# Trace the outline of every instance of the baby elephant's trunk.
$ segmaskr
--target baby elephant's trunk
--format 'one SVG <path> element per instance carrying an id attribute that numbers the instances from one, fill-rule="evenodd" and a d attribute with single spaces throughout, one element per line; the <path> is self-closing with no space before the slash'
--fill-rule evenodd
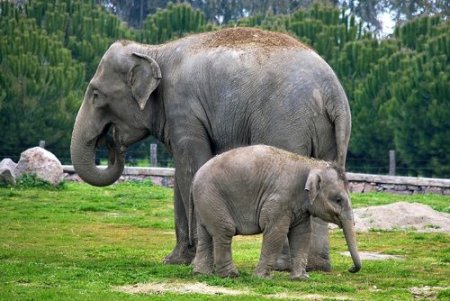
<path id="1" fill-rule="evenodd" d="M 361 262 L 357 249 L 355 234 L 354 229 L 353 220 L 351 219 L 347 219 L 342 222 L 342 223 L 344 234 L 348 248 L 352 258 L 354 265 L 353 267 L 349 269 L 349 272 L 354 273 L 358 272 L 361 268 Z"/>

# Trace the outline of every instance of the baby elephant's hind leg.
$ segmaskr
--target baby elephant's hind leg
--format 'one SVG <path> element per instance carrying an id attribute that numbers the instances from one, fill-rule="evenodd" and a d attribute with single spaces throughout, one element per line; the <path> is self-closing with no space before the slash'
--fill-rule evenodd
<path id="1" fill-rule="evenodd" d="M 211 235 L 207 232 L 206 228 L 198 223 L 197 231 L 198 237 L 198 243 L 197 248 L 196 255 L 193 261 L 193 274 L 213 274 L 213 266 L 214 262 L 213 253 L 213 241 Z"/>
<path id="2" fill-rule="evenodd" d="M 232 254 L 231 245 L 233 234 L 227 233 L 222 235 L 214 236 L 214 260 L 217 274 L 222 277 L 236 277 L 240 275 L 232 260 Z"/>

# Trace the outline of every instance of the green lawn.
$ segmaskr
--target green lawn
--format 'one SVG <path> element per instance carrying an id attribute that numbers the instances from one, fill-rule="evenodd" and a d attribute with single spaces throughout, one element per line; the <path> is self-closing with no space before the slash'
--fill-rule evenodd
<path id="1" fill-rule="evenodd" d="M 339 230 L 331 230 L 331 252 L 333 269 L 331 273 L 311 272 L 309 280 L 302 282 L 290 282 L 288 273 L 275 272 L 272 280 L 261 280 L 253 277 L 252 273 L 259 256 L 260 236 L 237 237 L 233 246 L 234 259 L 242 275 L 235 279 L 223 279 L 213 276 L 191 276 L 191 267 L 162 265 L 162 260 L 173 248 L 175 241 L 173 217 L 172 190 L 152 185 L 148 182 L 142 183 L 131 182 L 102 188 L 96 188 L 85 184 L 67 183 L 58 189 L 51 189 L 39 187 L 24 187 L 20 188 L 0 187 L 0 300 L 167 300 L 182 299 L 203 300 L 207 299 L 222 300 L 288 299 L 293 298 L 309 300 L 416 300 L 410 290 L 416 286 L 419 298 L 429 298 L 419 290 L 426 286 L 439 291 L 433 295 L 439 300 L 450 300 L 450 236 L 443 234 L 422 234 L 404 231 L 371 232 L 358 234 L 359 250 L 364 251 L 401 255 L 406 259 L 393 261 L 364 261 L 362 270 L 356 274 L 346 272 L 351 265 L 351 259 L 338 254 L 346 249 L 344 238 Z M 172 285 L 193 284 L 198 282 L 217 288 L 224 288 L 242 291 L 241 295 L 231 296 L 221 294 L 207 295 L 198 293 L 184 294 L 180 293 L 130 294 L 117 291 L 118 286 L 142 283 L 155 283 Z M 380 194 L 352 194 L 353 207 L 391 203 L 397 201 L 408 201 L 425 203 L 440 211 L 450 212 L 450 196 L 400 196 Z"/>

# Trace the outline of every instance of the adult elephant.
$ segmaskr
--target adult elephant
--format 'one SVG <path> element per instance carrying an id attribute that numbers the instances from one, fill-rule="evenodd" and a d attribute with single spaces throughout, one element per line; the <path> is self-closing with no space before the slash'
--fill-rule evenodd
<path id="1" fill-rule="evenodd" d="M 326 62 L 310 48 L 288 35 L 249 28 L 234 28 L 189 36 L 163 45 L 144 45 L 129 41 L 119 41 L 112 44 L 103 57 L 94 76 L 88 85 L 83 102 L 77 116 L 72 136 L 71 151 L 72 161 L 76 171 L 81 178 L 92 185 L 102 186 L 111 184 L 117 180 L 123 171 L 125 153 L 128 146 L 152 134 L 164 143 L 173 156 L 175 163 L 175 205 L 176 245 L 171 254 L 166 257 L 165 263 L 190 263 L 195 253 L 195 246 L 189 245 L 187 219 L 190 186 L 194 174 L 207 160 L 219 153 L 238 146 L 256 144 L 267 144 L 300 154 L 327 160 L 335 160 L 344 167 L 351 128 L 351 115 L 346 95 L 335 74 Z M 327 225 L 317 220 L 314 224 L 314 242 L 309 258 L 309 269 L 329 270 Z M 94 162 L 96 149 L 105 144 L 109 150 L 109 163 L 106 169 L 97 168 Z M 278 263 L 282 269 L 290 261 L 283 257 Z"/>

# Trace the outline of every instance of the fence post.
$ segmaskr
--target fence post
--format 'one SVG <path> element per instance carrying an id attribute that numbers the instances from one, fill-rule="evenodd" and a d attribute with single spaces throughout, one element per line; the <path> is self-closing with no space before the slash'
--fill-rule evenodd
<path id="1" fill-rule="evenodd" d="M 395 154 L 395 150 L 390 150 L 389 153 L 389 175 L 393 175 L 392 176 L 396 174 L 396 163 Z"/>
<path id="2" fill-rule="evenodd" d="M 44 148 L 45 148 L 45 140 L 40 140 L 39 143 L 39 147 Z"/>
<path id="3" fill-rule="evenodd" d="M 150 144 L 150 166 L 156 166 L 158 165 L 157 158 L 157 144 Z"/>

